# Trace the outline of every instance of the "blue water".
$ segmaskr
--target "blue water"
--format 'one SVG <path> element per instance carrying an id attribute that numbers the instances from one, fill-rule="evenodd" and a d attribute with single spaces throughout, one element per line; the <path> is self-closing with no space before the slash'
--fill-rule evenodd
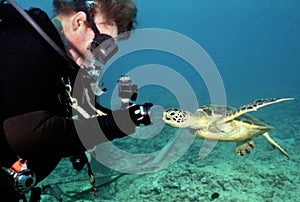
<path id="1" fill-rule="evenodd" d="M 140 27 L 156 27 L 174 30 L 183 34 L 191 38 L 202 46 L 208 53 L 215 63 L 222 77 L 227 92 L 228 103 L 235 103 L 237 99 L 244 100 L 250 100 L 256 97 L 280 96 L 294 96 L 295 92 L 299 94 L 300 60 L 300 1 L 259 1 L 259 0 L 248 2 L 232 0 L 228 1 L 206 1 L 192 0 L 184 2 L 180 1 L 163 1 L 155 0 L 153 1 L 138 1 L 140 10 L 139 11 Z"/>
<path id="2" fill-rule="evenodd" d="M 300 2 L 293 0 L 286 1 L 280 0 L 275 2 L 254 0 L 250 2 L 231 0 L 225 2 L 202 0 L 191 0 L 184 2 L 178 0 L 172 1 L 166 1 L 155 0 L 147 1 L 137 0 L 138 13 L 136 29 L 149 28 L 158 28 L 171 30 L 184 35 L 199 44 L 208 54 L 215 64 L 222 78 L 226 91 L 227 103 L 241 104 L 236 100 L 243 102 L 258 98 L 292 96 L 299 94 L 300 60 Z M 123 66 L 129 65 L 127 69 L 119 68 L 114 74 L 116 79 L 121 74 L 139 65 L 144 65 L 154 63 L 168 66 L 182 73 L 187 70 L 181 61 L 155 52 L 151 55 L 145 51 L 134 57 L 121 62 Z M 42 8 L 52 17 L 52 1 L 18 1 L 25 9 L 34 6 Z M 205 86 L 198 77 L 187 78 L 194 88 L 201 88 Z M 207 92 L 202 91 L 203 95 L 198 97 L 206 102 Z M 107 85 L 115 85 L 115 81 L 110 84 L 108 80 Z"/>
<path id="3" fill-rule="evenodd" d="M 300 1 L 296 0 L 257 0 L 247 1 L 229 0 L 225 1 L 209 0 L 137 0 L 138 13 L 136 29 L 152 28 L 169 30 L 181 34 L 183 39 L 189 39 L 200 46 L 207 55 L 213 62 L 221 78 L 212 77 L 211 83 L 220 79 L 225 88 L 226 104 L 237 107 L 258 98 L 277 97 L 293 97 L 297 99 L 258 111 L 258 117 L 267 119 L 271 125 L 276 127 L 276 137 L 280 137 L 286 148 L 294 155 L 293 166 L 286 172 L 290 179 L 295 179 L 295 191 L 286 195 L 290 196 L 299 191 L 299 172 L 292 169 L 299 166 L 299 150 L 292 151 L 300 141 L 300 104 Z M 169 107 L 178 107 L 182 101 L 186 106 L 195 109 L 194 103 L 190 104 L 192 96 L 190 90 L 182 90 L 182 86 L 175 77 L 157 71 L 160 67 L 172 69 L 191 85 L 192 90 L 196 95 L 196 102 L 201 105 L 212 102 L 210 89 L 206 84 L 206 76 L 198 73 L 195 69 L 207 67 L 194 67 L 187 60 L 167 51 L 155 50 L 144 50 L 140 49 L 121 57 L 106 67 L 102 79 L 108 89 L 108 93 L 99 99 L 102 104 L 108 107 L 117 108 L 118 99 L 115 92 L 118 77 L 123 74 L 132 73 L 133 82 L 139 84 L 146 80 L 146 85 L 139 90 L 138 103 L 151 102 L 158 106 L 158 113 Z M 32 6 L 43 8 L 52 17 L 52 1 L 16 0 L 25 8 Z M 184 44 L 179 41 L 170 41 L 158 33 L 154 37 L 158 43 L 167 42 L 185 50 Z M 265 164 L 263 154 L 256 156 L 252 153 L 250 164 Z M 176 88 L 181 97 L 174 95 L 174 89 L 168 89 L 169 85 Z M 142 73 L 136 75 L 131 72 L 135 69 L 142 69 Z M 266 164 L 276 163 L 270 156 Z M 147 79 L 152 78 L 153 72 L 155 79 L 147 85 Z M 263 144 L 268 144 L 262 141 L 260 147 L 256 149 L 257 155 Z M 188 54 L 197 56 L 198 53 L 192 50 Z M 234 152 L 228 152 L 227 156 L 235 156 Z M 220 154 L 216 154 L 217 158 L 226 158 Z M 254 193 L 251 188 L 245 195 Z M 281 159 L 281 156 L 277 155 L 273 159 Z M 249 175 L 257 175 L 255 171 L 249 173 Z M 273 166 L 282 169 L 279 164 Z M 151 144 L 152 138 L 145 145 Z M 215 163 L 217 164 L 222 160 L 218 159 Z M 144 37 L 145 42 L 150 38 Z M 273 186 L 269 183 L 264 186 Z M 171 128 L 166 128 L 162 133 Z M 262 167 L 268 172 L 268 168 Z M 151 72 L 151 68 L 156 71 Z M 137 75 L 142 75 L 140 79 Z M 138 144 L 143 144 L 137 140 Z"/>

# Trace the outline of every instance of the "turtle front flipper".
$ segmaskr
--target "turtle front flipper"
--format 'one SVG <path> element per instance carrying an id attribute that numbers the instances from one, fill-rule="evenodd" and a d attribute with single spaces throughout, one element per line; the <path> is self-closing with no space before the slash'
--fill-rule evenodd
<path id="1" fill-rule="evenodd" d="M 254 147 L 254 142 L 250 139 L 246 139 L 248 140 L 240 141 L 236 142 L 236 153 L 241 156 L 243 156 L 247 153 L 249 154 Z"/>
<path id="2" fill-rule="evenodd" d="M 262 99 L 256 100 L 240 107 L 238 109 L 228 112 L 221 121 L 223 122 L 227 122 L 232 120 L 239 116 L 248 112 L 255 111 L 260 108 L 268 105 L 280 102 L 289 100 L 293 100 L 295 98 L 268 98 L 266 99 Z"/>
<path id="3" fill-rule="evenodd" d="M 277 149 L 284 155 L 288 158 L 290 158 L 290 157 L 286 151 L 273 140 L 267 132 L 263 133 L 263 135 L 272 146 Z"/>

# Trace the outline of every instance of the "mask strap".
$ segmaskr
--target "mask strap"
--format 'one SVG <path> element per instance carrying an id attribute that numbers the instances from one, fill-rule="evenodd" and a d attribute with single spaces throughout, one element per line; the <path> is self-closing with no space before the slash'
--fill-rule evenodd
<path id="1" fill-rule="evenodd" d="M 105 34 L 101 34 L 100 30 L 99 30 L 94 22 L 93 18 L 89 10 L 90 7 L 93 6 L 94 2 L 89 0 L 80 0 L 78 1 L 73 1 L 73 5 L 78 9 L 80 10 L 78 11 L 83 11 L 87 16 L 87 21 L 90 27 L 93 31 L 95 35 L 95 38 L 99 39 L 99 41 L 95 41 L 95 39 L 92 43 L 92 51 L 100 44 L 104 41 L 111 37 Z"/>

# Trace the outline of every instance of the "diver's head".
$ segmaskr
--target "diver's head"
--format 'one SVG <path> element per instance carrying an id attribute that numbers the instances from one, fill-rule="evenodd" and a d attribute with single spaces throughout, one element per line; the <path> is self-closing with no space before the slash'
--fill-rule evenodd
<path id="1" fill-rule="evenodd" d="M 57 18 L 62 24 L 62 29 L 61 31 L 65 39 L 69 53 L 76 63 L 81 66 L 85 62 L 89 61 L 93 62 L 91 58 L 99 61 L 104 64 L 117 52 L 118 48 L 114 42 L 118 38 L 127 38 L 133 28 L 137 11 L 134 2 L 131 0 L 109 0 L 105 1 L 97 0 L 54 0 L 53 2 Z M 84 66 L 88 66 L 86 63 Z"/>

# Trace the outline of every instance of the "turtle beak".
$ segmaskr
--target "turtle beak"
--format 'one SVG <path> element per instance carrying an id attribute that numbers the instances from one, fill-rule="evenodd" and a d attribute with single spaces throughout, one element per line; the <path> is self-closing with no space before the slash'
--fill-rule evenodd
<path id="1" fill-rule="evenodd" d="M 160 118 L 161 119 L 164 121 L 166 120 L 166 113 L 164 111 Z"/>

